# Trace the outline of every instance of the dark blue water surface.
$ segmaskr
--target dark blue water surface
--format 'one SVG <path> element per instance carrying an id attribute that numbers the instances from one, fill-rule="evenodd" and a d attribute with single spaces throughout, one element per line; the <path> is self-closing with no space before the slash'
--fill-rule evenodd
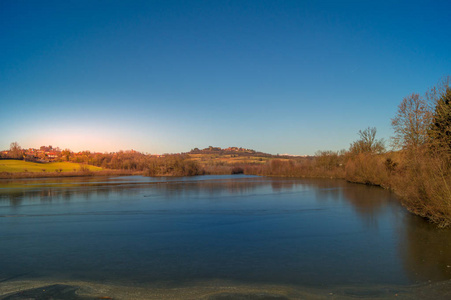
<path id="1" fill-rule="evenodd" d="M 185 284 L 197 280 L 212 279 L 229 280 L 246 283 L 265 283 L 322 286 L 356 284 L 410 284 L 428 281 L 451 279 L 451 231 L 437 229 L 423 220 L 407 213 L 393 194 L 380 188 L 348 183 L 340 180 L 326 180 L 266 178 L 249 176 L 206 176 L 183 178 L 154 178 L 131 176 L 123 177 L 76 178 L 0 181 L 0 280 L 11 278 L 55 278 L 129 283 L 168 282 Z"/>

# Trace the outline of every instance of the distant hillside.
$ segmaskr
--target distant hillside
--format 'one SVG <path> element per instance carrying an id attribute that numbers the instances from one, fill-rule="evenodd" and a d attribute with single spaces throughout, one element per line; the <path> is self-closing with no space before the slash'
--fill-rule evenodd
<path id="1" fill-rule="evenodd" d="M 206 154 L 227 155 L 246 156 L 259 157 L 268 157 L 266 158 L 277 157 L 273 155 L 266 153 L 256 151 L 252 149 L 243 148 L 239 147 L 230 147 L 222 149 L 223 148 L 210 146 L 207 148 L 202 149 L 196 148 L 193 149 L 189 152 L 185 154 L 203 154 L 208 155 Z"/>
<path id="2" fill-rule="evenodd" d="M 227 155 L 233 157 L 240 157 L 244 156 L 249 157 L 274 158 L 309 158 L 309 156 L 302 156 L 286 154 L 280 154 L 275 155 L 254 150 L 240 147 L 229 147 L 223 149 L 219 147 L 210 146 L 207 148 L 201 149 L 195 148 L 190 151 L 186 153 L 181 154 L 196 155 L 218 155 L 223 156 Z"/>

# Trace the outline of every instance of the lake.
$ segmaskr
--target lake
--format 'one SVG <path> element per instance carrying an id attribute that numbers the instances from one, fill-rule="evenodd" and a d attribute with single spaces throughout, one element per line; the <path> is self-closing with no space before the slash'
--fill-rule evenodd
<path id="1" fill-rule="evenodd" d="M 7 180 L 0 181 L 0 282 L 5 290 L 8 282 L 87 282 L 116 286 L 147 288 L 190 287 L 215 283 L 222 286 L 272 286 L 324 290 L 332 290 L 342 287 L 373 287 L 387 286 L 399 288 L 451 280 L 451 231 L 439 229 L 406 211 L 393 194 L 381 188 L 349 183 L 341 180 L 271 178 L 241 175 L 227 176 L 203 176 L 176 178 L 153 178 L 137 176 Z"/>

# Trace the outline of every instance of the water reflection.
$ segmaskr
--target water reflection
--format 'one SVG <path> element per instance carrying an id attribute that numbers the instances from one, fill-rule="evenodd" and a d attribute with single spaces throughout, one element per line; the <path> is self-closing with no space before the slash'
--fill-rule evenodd
<path id="1" fill-rule="evenodd" d="M 178 280 L 210 278 L 312 284 L 377 283 L 381 282 L 401 284 L 429 280 L 451 279 L 451 250 L 450 231 L 437 230 L 420 219 L 406 213 L 391 193 L 382 189 L 335 180 L 265 178 L 249 176 L 205 176 L 197 178 L 158 178 L 132 177 L 14 181 L 0 183 L 0 249 L 5 258 L 0 261 L 1 276 L 9 276 L 21 272 L 35 272 L 63 276 L 64 270 L 79 278 L 128 278 L 132 280 Z M 29 257 L 38 257 L 37 261 L 30 261 Z"/>
<path id="2" fill-rule="evenodd" d="M 345 202 L 351 206 L 368 226 L 377 226 L 381 214 L 385 213 L 388 208 L 392 213 L 399 214 L 399 219 L 404 215 L 400 209 L 400 204 L 394 195 L 379 187 L 349 183 L 343 180 L 317 179 L 302 179 L 301 181 L 297 180 L 279 180 L 271 183 L 272 189 L 278 192 L 292 190 L 294 186 L 301 185 L 306 187 L 315 191 L 317 201 L 325 202 L 329 201 L 339 203 Z"/>
<path id="3" fill-rule="evenodd" d="M 418 217 L 409 216 L 404 219 L 405 226 L 401 227 L 399 251 L 403 259 L 403 263 L 409 275 L 413 280 L 420 281 L 435 281 L 451 279 L 451 229 L 437 229 L 437 228 Z"/>

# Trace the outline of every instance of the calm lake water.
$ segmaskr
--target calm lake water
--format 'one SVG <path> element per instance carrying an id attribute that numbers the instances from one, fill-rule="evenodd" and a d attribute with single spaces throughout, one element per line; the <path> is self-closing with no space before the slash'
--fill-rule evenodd
<path id="1" fill-rule="evenodd" d="M 0 281 L 16 278 L 49 278 L 139 284 L 166 282 L 185 284 L 199 280 L 214 279 L 248 283 L 264 283 L 315 286 L 386 284 L 405 285 L 451 279 L 451 231 L 438 229 L 419 218 L 407 213 L 393 194 L 380 188 L 332 180 L 266 178 L 250 176 L 206 176 L 183 178 L 153 178 L 132 176 L 126 177 L 42 179 L 30 180 L 0 181 Z"/>

